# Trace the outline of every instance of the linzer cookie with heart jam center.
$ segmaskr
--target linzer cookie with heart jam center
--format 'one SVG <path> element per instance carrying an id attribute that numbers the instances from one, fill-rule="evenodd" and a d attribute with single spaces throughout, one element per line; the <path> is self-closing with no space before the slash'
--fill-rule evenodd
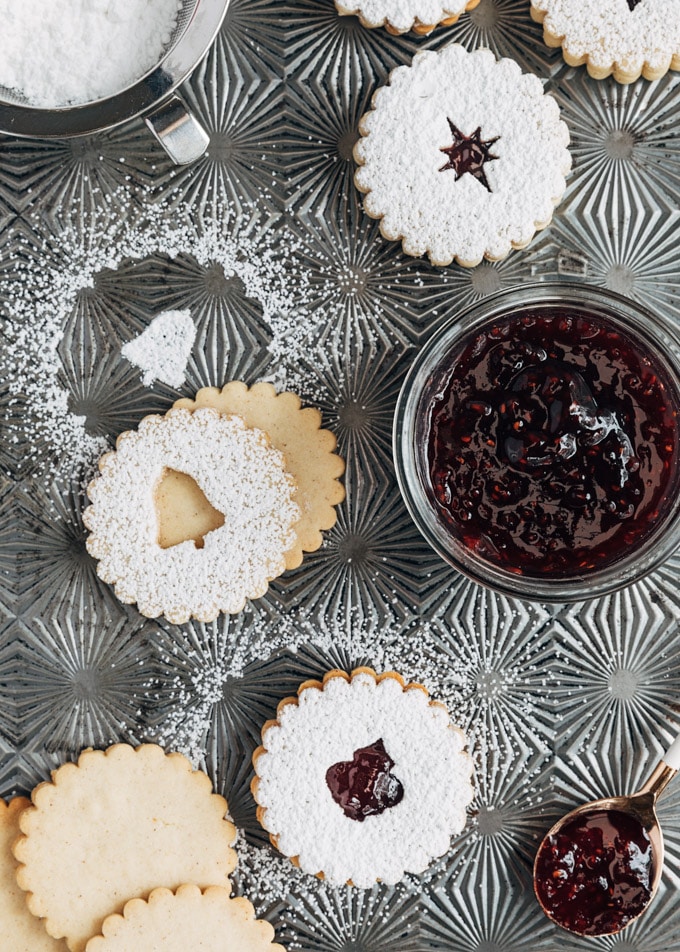
<path id="1" fill-rule="evenodd" d="M 322 682 L 310 681 L 301 684 L 297 696 L 280 702 L 276 720 L 265 723 L 262 732 L 263 745 L 254 753 L 255 777 L 251 788 L 258 805 L 258 817 L 276 847 L 305 872 L 322 876 L 332 883 L 369 887 L 377 881 L 396 883 L 408 872 L 421 873 L 432 859 L 448 851 L 451 836 L 460 832 L 466 823 L 466 808 L 472 798 L 471 761 L 465 750 L 465 737 L 442 704 L 431 700 L 425 688 L 391 672 L 379 675 L 369 668 L 358 668 L 350 675 L 336 669 L 327 673 Z"/>
<path id="2" fill-rule="evenodd" d="M 359 123 L 360 137 L 353 152 L 359 167 L 354 177 L 368 215 L 379 220 L 384 238 L 402 241 L 404 253 L 416 256 L 427 253 L 433 264 L 445 266 L 454 261 L 471 268 L 483 259 L 501 260 L 513 249 L 526 247 L 537 230 L 546 227 L 566 187 L 565 177 L 571 166 L 568 131 L 555 100 L 544 92 L 539 77 L 521 72 L 519 65 L 509 58 L 497 60 L 489 50 L 468 51 L 456 43 L 438 52 L 420 51 L 411 64 L 392 71 L 388 84 L 374 93 L 372 108 Z"/>
<path id="3" fill-rule="evenodd" d="M 599 0 L 587 4 L 580 0 L 531 0 L 531 14 L 533 19 L 543 24 L 544 40 L 549 47 L 561 47 L 564 58 L 570 66 L 586 65 L 589 73 L 593 78 L 602 79 L 611 75 L 620 83 L 630 83 L 642 76 L 649 80 L 657 80 L 670 69 L 680 70 L 680 7 L 677 0 Z"/>

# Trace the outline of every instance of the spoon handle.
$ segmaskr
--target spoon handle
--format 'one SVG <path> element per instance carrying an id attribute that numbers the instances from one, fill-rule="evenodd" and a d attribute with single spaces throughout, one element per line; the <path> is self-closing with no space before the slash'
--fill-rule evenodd
<path id="1" fill-rule="evenodd" d="M 680 769 L 680 732 L 669 747 L 664 756 L 656 766 L 650 776 L 637 793 L 641 794 L 652 794 L 654 803 L 669 783 Z"/>
<path id="2" fill-rule="evenodd" d="M 663 758 L 664 762 L 675 771 L 680 770 L 680 734 L 679 734 L 671 744 Z"/>

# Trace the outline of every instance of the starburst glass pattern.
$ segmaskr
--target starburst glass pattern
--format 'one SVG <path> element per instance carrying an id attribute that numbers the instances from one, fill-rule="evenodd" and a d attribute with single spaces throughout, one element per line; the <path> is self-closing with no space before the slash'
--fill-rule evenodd
<path id="1" fill-rule="evenodd" d="M 658 313 L 678 319 L 680 311 L 675 290 L 680 282 L 680 253 L 676 239 L 680 214 L 646 209 L 641 198 L 636 196 L 635 203 L 620 209 L 613 219 L 610 211 L 599 210 L 590 215 L 582 217 L 577 215 L 560 217 L 553 223 L 553 236 L 561 251 L 573 253 L 577 257 L 585 256 L 585 276 L 589 282 L 638 300 Z"/>
<path id="2" fill-rule="evenodd" d="M 319 217 L 336 215 L 348 202 L 355 203 L 357 199 L 353 181 L 355 167 L 352 158 L 352 150 L 359 136 L 358 129 L 359 120 L 370 107 L 370 96 L 368 92 L 359 93 L 345 84 L 330 90 L 312 78 L 309 84 L 291 83 L 286 90 L 289 130 L 284 142 L 284 159 L 290 206 L 299 214 L 310 214 Z"/>
<path id="3" fill-rule="evenodd" d="M 639 82 L 629 85 L 593 83 L 585 70 L 578 70 L 570 83 L 555 83 L 552 90 L 562 110 L 562 116 L 569 126 L 574 166 L 563 205 L 578 209 L 583 217 L 603 207 L 611 207 L 613 214 L 633 202 L 641 201 L 649 208 L 662 207 L 670 212 L 677 208 L 677 195 L 680 188 L 680 135 L 678 131 L 678 93 L 680 78 L 671 72 L 657 83 Z"/>
<path id="4" fill-rule="evenodd" d="M 38 615 L 43 613 L 51 615 L 63 608 L 86 616 L 95 603 L 102 612 L 111 607 L 113 597 L 108 586 L 98 579 L 94 560 L 88 554 L 85 547 L 86 531 L 82 523 L 83 496 L 76 481 L 58 481 L 49 485 L 36 488 L 25 484 L 16 494 L 14 507 L 10 516 L 18 544 L 15 551 L 18 604 L 20 610 Z"/>
<path id="5" fill-rule="evenodd" d="M 105 747 L 118 741 L 139 744 L 147 715 L 145 708 L 148 684 L 153 678 L 153 660 L 146 625 L 141 618 L 128 619 L 125 615 L 113 620 L 92 605 L 86 622 L 81 624 L 77 614 L 67 610 L 54 618 L 25 618 L 16 643 L 20 662 L 13 686 L 16 694 L 17 720 L 22 747 L 36 751 L 45 750 L 61 754 L 63 760 L 88 746 Z"/>
<path id="6" fill-rule="evenodd" d="M 5 477 L 0 472 L 0 626 L 13 617 L 17 609 L 17 599 L 16 584 L 17 580 L 16 563 L 19 548 L 16 537 L 16 512 L 18 489 L 13 482 Z"/>
<path id="7" fill-rule="evenodd" d="M 233 42 L 223 30 L 206 58 L 184 87 L 183 95 L 191 111 L 209 135 L 208 151 L 198 162 L 175 170 L 157 191 L 160 196 L 175 196 L 184 206 L 188 203 L 209 211 L 229 203 L 239 216 L 255 204 L 261 209 L 268 203 L 273 209 L 282 207 L 279 146 L 284 123 L 283 92 L 278 80 L 269 76 L 263 77 L 241 57 L 235 59 Z"/>
<path id="8" fill-rule="evenodd" d="M 560 67 L 562 62 L 559 52 L 551 50 L 542 42 L 542 28 L 531 19 L 528 6 L 515 0 L 481 0 L 477 7 L 462 16 L 457 23 L 450 28 L 438 28 L 429 36 L 428 47 L 435 48 L 454 42 L 461 43 L 470 50 L 481 48 L 491 49 L 497 57 L 509 57 L 519 62 L 524 70 L 537 73 L 541 76 L 546 76 Z"/>
<path id="9" fill-rule="evenodd" d="M 419 939 L 418 897 L 401 888 L 391 889 L 377 885 L 370 891 L 360 891 L 347 887 L 343 888 L 321 887 L 310 896 L 302 896 L 291 901 L 291 908 L 282 913 L 279 940 L 293 947 L 309 952 L 420 952 L 424 947 Z"/>
<path id="10" fill-rule="evenodd" d="M 470 818 L 464 832 L 454 841 L 448 860 L 446 872 L 459 887 L 469 880 L 487 883 L 498 895 L 505 889 L 522 886 L 530 892 L 533 863 L 536 850 L 555 811 L 551 785 L 552 759 L 549 755 L 538 754 L 530 758 L 507 759 L 491 772 L 477 771 L 475 775 L 475 798 L 469 810 Z"/>
<path id="11" fill-rule="evenodd" d="M 605 598 L 569 608 L 561 618 L 564 634 L 556 629 L 555 636 L 558 658 L 553 693 L 559 713 L 558 748 L 574 756 L 587 749 L 596 749 L 615 766 L 619 786 L 642 750 L 661 755 L 680 725 L 675 701 L 680 693 L 680 646 L 677 642 L 677 618 L 649 597 L 649 589 L 644 585 L 635 585 Z"/>
<path id="12" fill-rule="evenodd" d="M 523 602 L 495 594 L 471 582 L 460 591 L 456 600 L 432 625 L 451 672 L 452 708 L 465 711 L 463 726 L 468 730 L 482 770 L 495 771 L 507 759 L 529 759 L 536 753 L 549 754 L 554 736 L 554 720 L 549 699 L 554 667 L 553 624 L 547 611 L 537 604 Z"/>
<path id="13" fill-rule="evenodd" d="M 422 936 L 427 942 L 426 948 L 443 952 L 532 952 L 552 952 L 561 947 L 552 943 L 556 930 L 539 911 L 533 894 L 506 888 L 498 892 L 486 891 L 485 885 L 472 882 L 463 891 L 449 882 L 428 890 L 424 896 L 422 919 Z"/>
<path id="14" fill-rule="evenodd" d="M 159 168 L 169 164 L 169 160 L 141 120 L 136 120 L 109 132 L 64 140 L 44 140 L 3 138 L 3 170 L 2 177 L 14 194 L 13 204 L 17 211 L 24 212 L 32 205 L 48 216 L 64 208 L 78 208 L 87 214 L 126 187 L 133 176 L 137 185 L 151 186 Z M 3 192 L 0 187 L 0 204 Z"/>

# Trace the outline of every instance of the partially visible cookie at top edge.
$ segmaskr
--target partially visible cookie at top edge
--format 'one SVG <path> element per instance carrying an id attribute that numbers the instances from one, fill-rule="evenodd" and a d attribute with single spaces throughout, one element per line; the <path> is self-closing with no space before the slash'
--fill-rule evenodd
<path id="1" fill-rule="evenodd" d="M 270 923 L 255 918 L 253 905 L 245 898 L 231 898 L 228 891 L 219 887 L 209 887 L 204 890 L 192 885 L 182 885 L 174 892 L 165 888 L 153 889 L 147 900 L 133 899 L 125 905 L 123 913 L 108 917 L 103 923 L 101 935 L 89 939 L 85 952 L 185 952 L 198 947 L 204 952 L 286 952 L 282 946 L 274 943 L 274 930 Z"/>
<path id="2" fill-rule="evenodd" d="M 427 254 L 434 265 L 447 266 L 453 261 L 470 268 L 485 260 L 497 261 L 529 243 L 536 232 L 548 225 L 566 187 L 566 176 L 571 167 L 568 126 L 561 120 L 557 100 L 545 93 L 539 77 L 522 71 L 516 62 L 508 58 L 497 59 L 489 49 L 470 52 L 457 43 L 438 51 L 420 51 L 409 66 L 400 66 L 391 72 L 388 84 L 375 92 L 371 109 L 358 124 L 361 136 L 354 147 L 356 187 L 364 193 L 363 206 L 369 216 L 380 220 L 381 233 L 389 240 L 401 240 L 404 253 L 415 256 Z"/>
<path id="3" fill-rule="evenodd" d="M 16 875 L 17 863 L 12 853 L 11 847 L 21 834 L 19 819 L 22 812 L 30 806 L 30 800 L 23 797 L 16 797 L 7 803 L 0 798 L 0 949 L 4 952 L 67 952 L 67 946 L 63 941 L 52 938 L 47 932 L 42 921 L 31 914 L 26 902 L 26 895 L 17 884 Z"/>
<path id="4" fill-rule="evenodd" d="M 438 26 L 450 26 L 457 22 L 462 14 L 473 9 L 479 4 L 480 0 L 343 0 L 335 0 L 336 9 L 341 16 L 357 15 L 362 26 L 370 29 L 383 27 L 393 35 L 400 35 L 412 31 L 421 35 L 427 35 Z"/>
<path id="5" fill-rule="evenodd" d="M 317 550 L 322 544 L 322 531 L 331 529 L 337 520 L 336 506 L 345 499 L 345 491 L 340 479 L 344 471 L 344 461 L 336 452 L 336 438 L 330 431 L 321 428 L 321 411 L 311 407 L 302 408 L 300 398 L 292 392 L 278 392 L 270 383 L 258 383 L 249 388 L 242 381 L 231 381 L 222 388 L 202 388 L 193 399 L 179 399 L 173 406 L 193 411 L 202 407 L 210 407 L 221 413 L 237 415 L 250 427 L 254 427 L 266 433 L 273 446 L 283 454 L 287 471 L 292 475 L 296 488 L 294 497 L 300 509 L 300 518 L 294 526 L 295 542 L 285 553 L 286 570 L 301 565 L 303 553 Z"/>
<path id="6" fill-rule="evenodd" d="M 121 743 L 104 750 L 82 751 L 77 763 L 66 763 L 53 772 L 51 781 L 40 784 L 32 793 L 33 804 L 19 816 L 21 835 L 14 845 L 18 884 L 27 894 L 28 909 L 43 920 L 48 934 L 65 940 L 71 952 L 83 952 L 88 939 L 99 931 L 106 916 L 122 911 L 125 902 L 133 896 L 145 896 L 158 885 L 174 889 L 187 882 L 202 887 L 218 885 L 230 890 L 229 876 L 236 866 L 237 856 L 232 848 L 236 831 L 226 816 L 228 806 L 223 797 L 213 793 L 211 780 L 179 753 L 166 753 L 160 746 L 148 744 L 137 748 Z"/>
<path id="7" fill-rule="evenodd" d="M 641 76 L 648 80 L 657 80 L 670 70 L 680 70 L 680 15 L 676 0 L 598 0 L 592 3 L 583 3 L 579 0 L 531 0 L 531 17 L 543 25 L 544 40 L 549 47 L 561 47 L 564 59 L 571 66 L 586 65 L 589 75 L 598 80 L 613 76 L 616 81 L 623 84 L 632 83 Z"/>

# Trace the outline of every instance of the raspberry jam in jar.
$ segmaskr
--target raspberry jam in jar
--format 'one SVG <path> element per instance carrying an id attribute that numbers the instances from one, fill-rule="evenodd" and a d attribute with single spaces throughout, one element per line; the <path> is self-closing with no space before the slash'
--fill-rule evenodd
<path id="1" fill-rule="evenodd" d="M 534 877 L 536 895 L 546 914 L 558 924 L 576 934 L 594 936 L 616 933 L 644 911 L 651 899 L 654 865 L 652 845 L 649 836 L 640 821 L 630 814 L 615 810 L 598 810 L 578 816 L 544 841 L 536 859 Z"/>
<path id="2" fill-rule="evenodd" d="M 424 534 L 444 557 L 475 579 L 507 592 L 558 600 L 595 595 L 621 586 L 654 567 L 662 557 L 657 542 L 664 536 L 667 555 L 673 548 L 667 537 L 671 526 L 678 537 L 680 376 L 676 343 L 657 321 L 629 303 L 594 290 L 569 290 L 553 297 L 549 292 L 514 292 L 511 307 L 491 307 L 492 314 L 479 316 L 480 307 L 447 328 L 421 354 L 400 398 L 394 434 L 398 473 L 407 504 Z M 405 439 L 412 439 L 415 447 L 406 451 Z"/>

